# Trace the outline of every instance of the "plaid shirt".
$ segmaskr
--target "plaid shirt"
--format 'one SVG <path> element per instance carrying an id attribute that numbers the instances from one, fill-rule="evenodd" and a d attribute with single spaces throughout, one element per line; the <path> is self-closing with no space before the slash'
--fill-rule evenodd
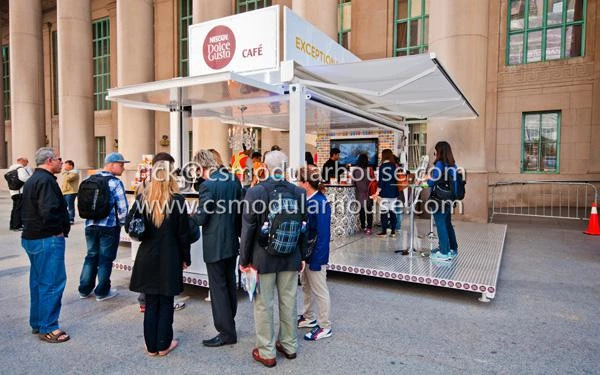
<path id="1" fill-rule="evenodd" d="M 108 227 L 124 226 L 128 210 L 128 203 L 125 194 L 125 190 L 122 181 L 115 177 L 116 178 L 110 179 L 108 183 L 111 195 L 110 196 L 110 205 L 117 208 L 116 210 L 118 214 L 118 223 L 115 214 L 115 210 L 111 209 L 110 213 L 106 218 L 99 220 L 95 220 L 87 219 L 85 223 L 86 227 L 93 225 Z M 112 174 L 106 171 L 101 171 L 97 174 L 104 176 L 111 176 Z"/>

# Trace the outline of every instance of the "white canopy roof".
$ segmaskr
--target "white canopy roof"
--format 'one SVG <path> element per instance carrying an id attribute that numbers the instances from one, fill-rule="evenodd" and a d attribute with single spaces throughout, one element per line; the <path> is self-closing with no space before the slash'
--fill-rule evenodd
<path id="1" fill-rule="evenodd" d="M 107 99 L 132 107 L 159 111 L 190 110 L 193 117 L 216 117 L 225 122 L 267 127 L 282 130 L 289 130 L 289 85 L 295 83 L 307 86 L 306 131 L 315 132 L 327 122 L 329 129 L 351 129 L 377 126 L 388 129 L 405 130 L 405 120 L 450 119 L 475 118 L 477 113 L 433 55 L 424 54 L 342 64 L 301 67 L 292 61 L 283 62 L 278 70 L 249 73 L 224 72 L 201 76 L 177 78 L 109 89 Z"/>
<path id="2" fill-rule="evenodd" d="M 356 94 L 369 103 L 359 104 L 358 108 L 369 112 L 391 116 L 400 116 L 406 119 L 471 119 L 479 116 L 475 110 L 433 54 L 422 54 L 403 57 L 389 58 L 341 64 L 300 67 L 295 68 L 295 78 L 287 77 L 295 82 L 305 84 L 309 89 L 319 88 L 329 92 L 343 92 Z"/>

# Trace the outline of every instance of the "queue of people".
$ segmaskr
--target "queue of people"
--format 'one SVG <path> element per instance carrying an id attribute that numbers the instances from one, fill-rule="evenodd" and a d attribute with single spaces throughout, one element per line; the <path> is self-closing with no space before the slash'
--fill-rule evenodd
<path id="1" fill-rule="evenodd" d="M 236 322 L 237 302 L 235 273 L 238 253 L 241 272 L 256 271 L 260 278 L 260 290 L 254 301 L 256 345 L 250 353 L 255 360 L 268 367 L 275 367 L 277 351 L 290 360 L 296 358 L 298 346 L 296 328 L 309 329 L 303 337 L 307 342 L 332 337 L 331 301 L 326 279 L 326 266 L 329 261 L 331 207 L 323 193 L 322 172 L 314 164 L 301 168 L 295 177 L 296 185 L 290 183 L 285 173 L 288 157 L 278 149 L 266 152 L 261 163 L 258 154 L 253 162 L 266 168 L 266 175 L 246 190 L 244 197 L 240 181 L 226 168 L 216 150 L 199 150 L 193 158 L 202 174 L 198 183 L 199 199 L 196 212 L 188 212 L 177 182 L 173 157 L 165 153 L 153 163 L 153 176 L 137 191 L 134 206 L 129 210 L 123 184 L 119 178 L 128 162 L 119 152 L 106 155 L 104 169 L 85 180 L 78 192 L 75 179 L 70 178 L 75 164 L 71 161 L 65 169 L 62 190 L 53 175 L 61 172 L 62 159 L 52 148 L 43 147 L 35 153 L 36 168 L 22 187 L 22 245 L 30 258 L 30 326 L 43 342 L 62 343 L 71 338 L 58 324 L 66 278 L 64 250 L 73 220 L 68 195 L 80 194 L 79 205 L 81 215 L 90 186 L 106 186 L 107 211 L 103 217 L 87 214 L 85 225 L 87 252 L 82 269 L 78 291 L 81 300 L 93 296 L 100 302 L 113 298 L 119 293 L 111 287 L 110 277 L 118 246 L 121 227 L 131 231 L 135 217 L 141 218 L 143 235 L 134 264 L 129 289 L 143 295 L 145 302 L 143 330 L 147 355 L 164 357 L 179 345 L 173 333 L 174 298 L 183 291 L 183 271 L 191 265 L 190 247 L 193 240 L 192 227 L 202 227 L 204 256 L 209 278 L 213 319 L 216 336 L 203 340 L 203 346 L 216 347 L 237 344 Z M 370 213 L 374 198 L 379 200 L 382 213 L 382 235 L 395 235 L 397 217 L 394 208 L 399 195 L 397 176 L 398 165 L 391 150 L 385 149 L 383 153 L 376 186 L 372 184 L 374 172 L 365 155 L 360 155 L 358 165 L 366 179 L 355 178 L 358 199 L 363 205 L 360 217 L 361 227 L 370 235 L 373 223 Z M 448 261 L 457 256 L 456 238 L 451 221 L 450 210 L 434 213 L 441 247 L 431 255 L 432 259 Z M 435 167 L 442 171 L 456 168 L 451 149 L 447 141 L 436 144 Z M 275 198 L 288 207 L 301 208 L 291 216 L 272 212 L 270 206 Z M 296 307 L 299 278 L 304 296 L 300 315 Z M 278 300 L 279 332 L 275 332 L 275 292 Z M 285 251 L 275 252 L 278 242 L 292 241 Z M 432 174 L 428 182 L 432 187 L 440 177 Z M 266 244 L 264 233 L 265 225 L 269 236 Z M 19 164 L 26 167 L 26 159 Z M 218 207 L 229 208 L 219 212 Z"/>

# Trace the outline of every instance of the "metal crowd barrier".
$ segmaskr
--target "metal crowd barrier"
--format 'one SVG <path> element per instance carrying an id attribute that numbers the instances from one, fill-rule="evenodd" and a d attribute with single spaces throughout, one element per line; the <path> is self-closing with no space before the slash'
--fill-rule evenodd
<path id="1" fill-rule="evenodd" d="M 598 193 L 600 182 L 596 181 L 591 182 L 573 181 L 520 181 L 516 182 L 500 182 L 489 185 L 491 197 L 491 207 L 490 222 L 492 222 L 495 215 L 507 215 L 589 220 L 591 203 L 597 203 L 599 197 Z"/>

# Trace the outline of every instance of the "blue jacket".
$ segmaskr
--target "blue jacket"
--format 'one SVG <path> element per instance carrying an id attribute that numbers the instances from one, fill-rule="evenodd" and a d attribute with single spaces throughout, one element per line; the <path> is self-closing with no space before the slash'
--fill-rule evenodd
<path id="1" fill-rule="evenodd" d="M 396 173 L 397 165 L 390 162 L 386 162 L 380 165 L 378 173 L 378 186 L 381 190 L 379 194 L 380 198 L 398 198 L 398 188 L 397 184 Z"/>
<path id="2" fill-rule="evenodd" d="M 325 195 L 320 192 L 316 192 L 311 198 L 307 200 L 308 226 L 308 234 L 309 238 L 317 237 L 316 243 L 312 253 L 307 262 L 311 271 L 320 271 L 322 265 L 326 265 L 329 260 L 330 246 L 331 207 Z"/>
<path id="3" fill-rule="evenodd" d="M 438 180 L 440 181 L 444 180 L 445 175 L 445 169 L 447 168 L 449 169 L 448 173 L 449 177 L 451 172 L 455 180 L 456 178 L 456 165 L 450 166 L 444 165 L 441 160 L 434 163 L 434 167 L 431 169 L 430 178 L 427 182 L 430 188 L 433 187 Z"/>

